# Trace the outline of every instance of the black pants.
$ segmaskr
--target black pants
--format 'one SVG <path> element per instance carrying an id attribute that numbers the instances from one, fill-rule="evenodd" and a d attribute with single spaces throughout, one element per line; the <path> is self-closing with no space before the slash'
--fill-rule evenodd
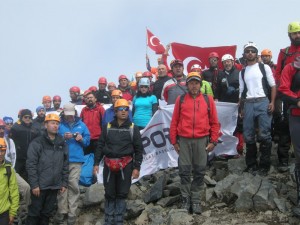
<path id="1" fill-rule="evenodd" d="M 31 194 L 31 204 L 28 209 L 28 215 L 26 223 L 26 225 L 48 225 L 49 223 L 49 218 L 53 213 L 54 210 L 57 203 L 57 194 L 58 190 L 42 190 L 40 192 L 40 196 L 38 197 L 34 196 L 36 195 Z"/>
<path id="2" fill-rule="evenodd" d="M 0 214 L 0 225 L 8 225 L 9 223 L 9 211 L 6 211 Z"/>
<path id="3" fill-rule="evenodd" d="M 90 145 L 85 148 L 84 149 L 84 155 L 90 154 L 91 153 L 95 153 L 95 150 L 97 147 L 98 140 L 90 140 Z"/>
<path id="4" fill-rule="evenodd" d="M 123 169 L 124 179 L 123 179 L 120 171 L 118 172 L 110 172 L 110 176 L 109 173 L 109 168 L 104 163 L 103 177 L 104 181 L 105 193 L 105 198 L 109 200 L 122 199 L 128 198 L 127 197 L 131 184 L 131 179 L 133 168 L 133 163 L 131 162 Z M 109 181 L 107 181 L 107 180 L 109 174 Z"/>

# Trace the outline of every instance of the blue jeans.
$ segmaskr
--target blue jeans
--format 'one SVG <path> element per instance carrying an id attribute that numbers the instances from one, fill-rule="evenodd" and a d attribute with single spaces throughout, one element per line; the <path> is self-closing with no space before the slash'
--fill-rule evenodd
<path id="1" fill-rule="evenodd" d="M 269 102 L 268 98 L 260 98 L 256 100 L 253 100 L 245 101 L 244 108 L 243 131 L 244 139 L 245 143 L 250 144 L 252 144 L 256 143 L 255 134 L 256 136 L 256 128 L 258 128 L 258 134 L 257 139 L 262 142 L 271 142 L 271 128 L 272 114 L 268 113 L 268 108 Z M 258 123 L 258 127 L 254 126 L 256 125 L 256 119 Z"/>

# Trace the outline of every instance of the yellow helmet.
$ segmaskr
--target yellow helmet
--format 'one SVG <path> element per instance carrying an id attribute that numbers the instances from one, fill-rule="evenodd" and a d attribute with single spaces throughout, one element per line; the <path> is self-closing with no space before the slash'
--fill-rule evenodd
<path id="1" fill-rule="evenodd" d="M 113 90 L 111 94 L 111 96 L 117 96 L 122 97 L 122 91 L 121 91 L 117 89 L 115 90 Z"/>
<path id="2" fill-rule="evenodd" d="M 114 107 L 114 108 L 123 107 L 129 107 L 129 104 L 127 100 L 125 99 L 119 99 L 115 102 Z"/>
<path id="3" fill-rule="evenodd" d="M 57 114 L 51 113 L 52 114 L 47 114 L 44 121 L 46 122 L 49 121 L 55 121 L 60 122 L 60 118 Z"/>
<path id="4" fill-rule="evenodd" d="M 0 149 L 1 151 L 5 151 L 7 148 L 7 146 L 4 138 L 0 138 Z"/>
<path id="5" fill-rule="evenodd" d="M 288 26 L 288 33 L 291 33 L 300 32 L 300 22 L 291 22 Z"/>
<path id="6" fill-rule="evenodd" d="M 187 83 L 191 80 L 196 80 L 200 82 L 201 82 L 201 77 L 198 72 L 190 72 L 187 77 L 186 82 Z"/>

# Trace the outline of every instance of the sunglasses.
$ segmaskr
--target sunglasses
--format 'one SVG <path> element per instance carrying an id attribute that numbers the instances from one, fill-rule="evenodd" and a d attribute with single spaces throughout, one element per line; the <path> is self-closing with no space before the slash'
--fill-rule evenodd
<path id="1" fill-rule="evenodd" d="M 120 111 L 129 111 L 129 107 L 118 107 L 117 110 Z"/>
<path id="2" fill-rule="evenodd" d="M 1 129 L 5 130 L 5 126 L 0 126 L 0 130 Z"/>
<path id="3" fill-rule="evenodd" d="M 140 88 L 148 88 L 148 86 L 142 86 L 144 85 L 140 86 Z"/>
<path id="4" fill-rule="evenodd" d="M 249 50 L 245 50 L 244 53 L 257 53 L 257 51 L 253 49 L 247 49 Z"/>
<path id="5" fill-rule="evenodd" d="M 23 118 L 28 119 L 32 119 L 32 116 L 23 116 Z"/>

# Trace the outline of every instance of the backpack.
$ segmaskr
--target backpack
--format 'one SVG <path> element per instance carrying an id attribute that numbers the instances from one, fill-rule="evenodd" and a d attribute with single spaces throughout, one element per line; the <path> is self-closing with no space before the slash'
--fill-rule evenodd
<path id="1" fill-rule="evenodd" d="M 210 106 L 209 99 L 207 94 L 202 94 L 204 97 L 206 104 L 207 104 L 208 116 L 210 116 Z M 180 101 L 179 110 L 181 108 L 181 104 L 184 102 L 184 98 L 186 94 L 187 93 L 183 94 L 180 96 Z"/>
<path id="2" fill-rule="evenodd" d="M 263 63 L 259 63 L 259 68 L 263 76 L 262 81 L 262 85 L 264 92 L 266 96 L 270 101 L 271 97 L 271 87 L 269 85 L 267 80 L 265 68 Z M 244 89 L 241 96 L 242 98 L 246 99 L 246 94 L 248 89 L 247 88 L 244 78 L 245 72 L 245 68 L 243 68 L 241 72 L 241 74 L 244 84 Z"/>

